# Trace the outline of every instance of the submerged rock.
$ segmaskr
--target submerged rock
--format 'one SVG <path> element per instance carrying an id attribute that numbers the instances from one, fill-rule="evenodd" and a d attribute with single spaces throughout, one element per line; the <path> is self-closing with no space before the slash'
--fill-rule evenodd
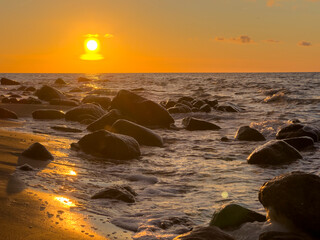
<path id="1" fill-rule="evenodd" d="M 182 124 L 184 125 L 186 129 L 191 131 L 196 130 L 217 130 L 221 129 L 220 127 L 210 122 L 198 119 L 191 117 L 187 117 L 182 120 Z"/>
<path id="2" fill-rule="evenodd" d="M 15 115 L 17 114 L 5 108 L 0 107 L 0 119 L 18 119 L 17 115 Z"/>
<path id="3" fill-rule="evenodd" d="M 55 80 L 55 84 L 58 84 L 63 85 L 68 84 L 61 78 L 59 78 Z"/>
<path id="4" fill-rule="evenodd" d="M 234 138 L 238 140 L 245 141 L 263 141 L 267 140 L 265 138 L 259 131 L 248 126 L 243 126 L 238 129 L 236 134 Z"/>
<path id="5" fill-rule="evenodd" d="M 55 99 L 66 99 L 66 96 L 61 92 L 57 89 L 49 86 L 47 85 L 45 85 L 43 86 L 35 92 L 35 95 L 40 99 L 45 101 L 49 101 Z"/>
<path id="6" fill-rule="evenodd" d="M 210 223 L 210 226 L 215 226 L 220 228 L 221 229 L 228 229 L 237 228 L 241 226 L 243 224 L 247 222 L 256 222 L 254 221 L 262 222 L 266 221 L 266 217 L 263 215 L 248 209 L 236 204 L 230 204 L 223 206 L 214 213 L 212 219 Z"/>
<path id="7" fill-rule="evenodd" d="M 161 137 L 150 129 L 147 128 L 132 122 L 122 119 L 120 119 L 115 122 L 112 126 L 112 131 L 121 134 L 127 135 L 132 137 L 139 142 L 140 145 L 155 146 L 162 147 L 163 145 L 163 141 Z"/>
<path id="8" fill-rule="evenodd" d="M 19 100 L 19 102 L 17 103 L 22 104 L 42 104 L 41 100 L 37 99 L 33 97 L 28 97 L 27 99 L 23 99 Z"/>
<path id="9" fill-rule="evenodd" d="M 89 95 L 90 96 L 86 96 L 82 101 L 84 103 L 94 103 L 99 104 L 102 108 L 106 109 L 109 108 L 111 101 L 112 100 L 108 97 L 105 97 Z"/>
<path id="10" fill-rule="evenodd" d="M 105 112 L 101 107 L 94 104 L 88 104 L 90 103 L 86 104 L 83 104 L 77 107 L 73 108 L 68 111 L 67 111 L 65 116 L 66 120 L 75 121 L 81 122 L 82 120 L 87 119 L 95 120 L 99 118 L 105 114 Z"/>
<path id="11" fill-rule="evenodd" d="M 68 106 L 79 106 L 79 103 L 73 100 L 63 99 L 54 99 L 50 100 L 50 105 Z"/>
<path id="12" fill-rule="evenodd" d="M 302 172 L 293 172 L 291 173 L 287 173 L 274 178 L 268 182 L 264 183 L 259 192 L 259 200 L 265 208 L 267 210 L 269 218 L 273 221 L 279 222 L 289 228 L 300 229 L 305 232 L 314 236 L 320 237 L 320 190 L 320 177 L 316 175 Z"/>
<path id="13" fill-rule="evenodd" d="M 113 99 L 111 103 L 111 108 L 118 109 L 122 112 L 129 117 L 133 119 L 138 123 L 144 126 L 156 126 L 169 127 L 171 123 L 174 123 L 174 120 L 167 110 L 160 105 L 152 101 L 126 90 L 120 90 L 116 96 Z"/>
<path id="14" fill-rule="evenodd" d="M 217 105 L 216 104 L 215 109 L 219 111 L 230 112 L 241 112 L 243 109 L 239 107 L 234 104 L 230 103 L 226 103 L 225 105 Z"/>
<path id="15" fill-rule="evenodd" d="M 289 138 L 306 136 L 311 137 L 316 143 L 320 138 L 320 129 L 317 128 L 312 126 L 304 125 L 299 123 L 295 123 L 284 127 L 277 132 L 276 137 L 278 139 L 282 139 Z"/>
<path id="16" fill-rule="evenodd" d="M 207 104 L 205 104 L 201 106 L 200 109 L 201 112 L 206 112 L 207 113 L 211 112 L 211 107 Z"/>
<path id="17" fill-rule="evenodd" d="M 48 109 L 45 109 L 41 110 L 37 110 L 33 112 L 32 113 L 32 117 L 35 119 L 61 119 L 65 117 L 65 116 L 64 112 L 57 110 Z"/>
<path id="18" fill-rule="evenodd" d="M 79 77 L 78 80 L 78 82 L 91 82 L 91 80 L 87 78 L 83 77 Z"/>
<path id="19" fill-rule="evenodd" d="M 100 130 L 95 132 L 88 134 L 81 138 L 78 142 L 79 148 L 86 153 L 99 157 L 103 157 L 106 158 L 123 160 L 132 159 L 136 158 L 140 156 L 140 147 L 137 141 L 132 137 L 119 134 L 112 133 L 104 130 Z"/>
<path id="20" fill-rule="evenodd" d="M 1 81 L 1 85 L 20 85 L 20 83 L 16 81 L 6 78 L 1 78 L 0 83 Z"/>
<path id="21" fill-rule="evenodd" d="M 197 227 L 192 230 L 192 231 L 178 236 L 173 239 L 174 240 L 234 240 L 234 238 L 227 234 L 223 232 L 218 228 L 213 226 L 208 226 L 210 227 Z"/>
<path id="22" fill-rule="evenodd" d="M 314 140 L 310 137 L 294 137 L 296 138 L 291 138 L 283 139 L 283 141 L 284 141 L 293 147 L 300 151 L 306 148 L 314 145 Z"/>
<path id="23" fill-rule="evenodd" d="M 302 157 L 298 151 L 294 148 L 285 142 L 281 140 L 273 140 L 268 142 L 263 145 L 258 147 L 248 156 L 247 160 L 249 164 L 266 164 L 277 165 L 287 163 L 289 163 L 298 159 L 301 159 Z"/>
<path id="24" fill-rule="evenodd" d="M 109 187 L 95 194 L 90 198 L 93 199 L 101 199 L 101 198 L 118 200 L 121 201 L 129 203 L 134 203 L 135 201 L 135 196 L 137 195 L 131 187 L 127 186 L 116 186 L 112 187 Z"/>
<path id="25" fill-rule="evenodd" d="M 27 157 L 32 159 L 41 160 L 50 160 L 54 159 L 54 158 L 50 152 L 41 144 L 37 142 L 35 143 L 34 143 L 27 149 L 21 153 L 22 156 Z"/>

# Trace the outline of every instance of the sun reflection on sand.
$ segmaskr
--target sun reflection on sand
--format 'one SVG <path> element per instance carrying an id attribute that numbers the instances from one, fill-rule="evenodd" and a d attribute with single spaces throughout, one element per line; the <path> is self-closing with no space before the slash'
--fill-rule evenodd
<path id="1" fill-rule="evenodd" d="M 60 202 L 64 205 L 68 207 L 73 207 L 77 206 L 69 199 L 64 197 L 55 197 L 54 199 Z"/>

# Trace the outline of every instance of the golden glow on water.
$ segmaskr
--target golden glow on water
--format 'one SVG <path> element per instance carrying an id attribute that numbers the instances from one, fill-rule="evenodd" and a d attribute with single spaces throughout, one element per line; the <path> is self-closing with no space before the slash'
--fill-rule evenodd
<path id="1" fill-rule="evenodd" d="M 68 207 L 73 207 L 77 206 L 69 199 L 64 197 L 55 197 L 54 199 L 60 202 L 64 205 Z"/>
<path id="2" fill-rule="evenodd" d="M 74 170 L 70 170 L 69 173 L 69 175 L 74 176 L 78 175 L 77 174 Z"/>
<path id="3" fill-rule="evenodd" d="M 225 191 L 221 193 L 222 198 L 226 199 L 226 197 L 227 199 L 229 195 L 228 192 Z"/>

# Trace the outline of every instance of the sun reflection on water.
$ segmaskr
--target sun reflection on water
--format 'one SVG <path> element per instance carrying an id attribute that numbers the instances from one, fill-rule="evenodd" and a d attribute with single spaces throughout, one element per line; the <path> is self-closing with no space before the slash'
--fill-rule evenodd
<path id="1" fill-rule="evenodd" d="M 77 206 L 69 199 L 64 197 L 55 197 L 54 199 L 60 202 L 64 205 L 68 207 L 73 207 Z"/>

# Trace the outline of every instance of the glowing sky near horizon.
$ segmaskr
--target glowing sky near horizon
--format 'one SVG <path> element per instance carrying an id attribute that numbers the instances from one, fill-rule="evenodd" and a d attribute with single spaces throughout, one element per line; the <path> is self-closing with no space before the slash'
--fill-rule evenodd
<path id="1" fill-rule="evenodd" d="M 0 0 L 0 28 L 1 32 L 0 45 L 0 72 L 241 72 L 320 71 L 320 0 L 133 0 L 68 0 L 45 1 L 41 0 L 20 0 L 12 1 Z M 87 35 L 98 39 L 101 58 L 96 61 L 84 61 L 79 57 L 85 53 L 83 45 Z"/>

